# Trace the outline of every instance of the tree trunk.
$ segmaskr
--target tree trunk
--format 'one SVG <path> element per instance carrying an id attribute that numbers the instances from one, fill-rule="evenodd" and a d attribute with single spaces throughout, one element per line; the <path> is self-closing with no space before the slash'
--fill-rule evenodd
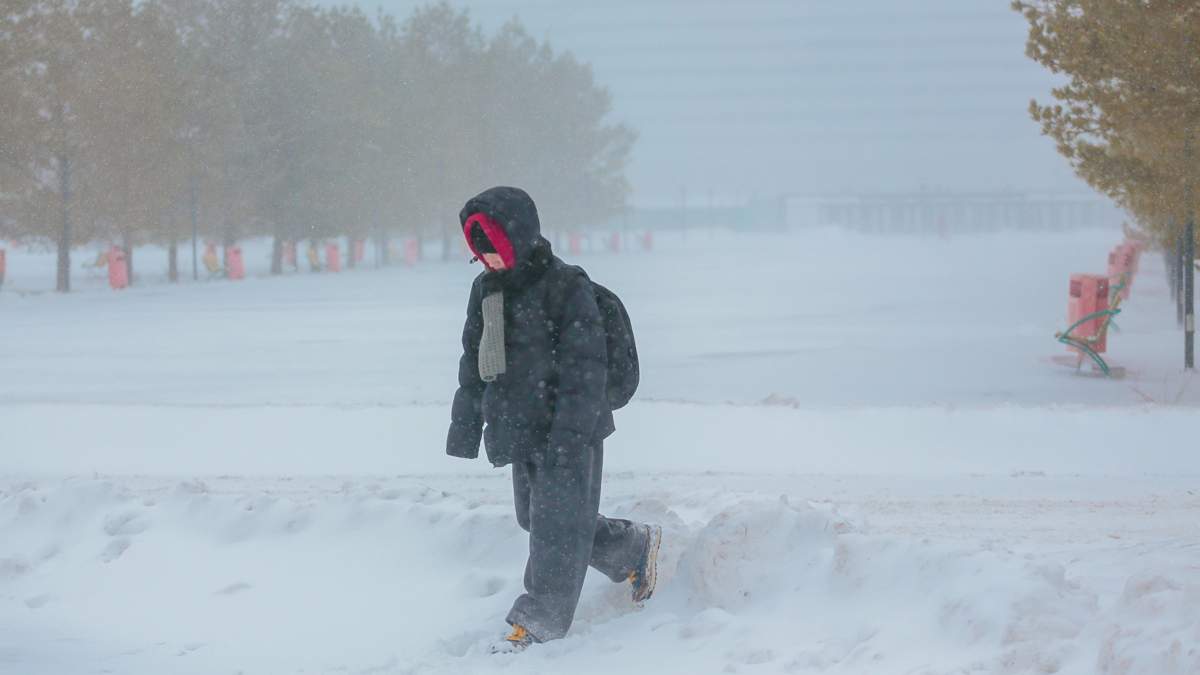
<path id="1" fill-rule="evenodd" d="M 128 238 L 125 238 L 125 240 L 123 248 L 126 260 L 128 284 L 130 286 L 134 286 L 134 272 L 133 247 Z"/>
<path id="2" fill-rule="evenodd" d="M 1166 270 L 1168 277 L 1168 284 L 1172 303 L 1177 301 L 1177 294 L 1178 292 L 1176 266 L 1177 261 L 1173 247 L 1168 246 L 1164 253 L 1164 261 Z"/>
<path id="3" fill-rule="evenodd" d="M 168 271 L 169 281 L 172 283 L 179 283 L 178 244 L 173 238 L 169 245 L 168 254 L 168 259 L 169 267 Z"/>
<path id="4" fill-rule="evenodd" d="M 346 257 L 348 269 L 353 269 L 356 267 L 355 246 L 355 238 L 352 236 L 346 236 L 347 248 L 347 255 Z"/>
<path id="5" fill-rule="evenodd" d="M 222 266 L 225 271 L 225 274 L 228 275 L 229 266 L 228 253 L 230 248 L 236 245 L 236 239 L 233 234 L 233 227 L 227 227 L 223 239 L 222 245 L 223 249 L 222 254 Z"/>
<path id="6" fill-rule="evenodd" d="M 381 230 L 377 238 L 377 246 L 379 252 L 377 258 L 377 266 L 385 266 L 390 265 L 390 255 L 388 237 L 386 231 Z"/>
<path id="7" fill-rule="evenodd" d="M 58 157 L 61 205 L 61 228 L 57 248 L 57 281 L 56 288 L 58 292 L 66 293 L 70 291 L 70 253 L 72 236 L 71 232 L 70 211 L 71 190 L 70 183 L 70 161 L 64 153 Z"/>
<path id="8" fill-rule="evenodd" d="M 276 234 L 273 239 L 271 263 L 270 271 L 271 275 L 282 275 L 282 266 L 284 243 L 280 236 Z"/>
<path id="9" fill-rule="evenodd" d="M 194 172 L 190 175 L 189 186 L 189 212 L 191 228 L 192 277 L 194 281 L 198 280 L 198 213 L 197 190 L 197 178 Z"/>

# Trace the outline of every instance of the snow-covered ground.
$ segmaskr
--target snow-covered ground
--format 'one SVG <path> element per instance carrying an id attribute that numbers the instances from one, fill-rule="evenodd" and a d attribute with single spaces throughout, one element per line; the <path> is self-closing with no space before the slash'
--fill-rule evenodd
<path id="1" fill-rule="evenodd" d="M 507 472 L 441 454 L 467 286 L 476 269 L 462 263 L 264 279 L 264 248 L 247 246 L 252 279 L 165 285 L 155 251 L 138 252 L 141 286 L 118 294 L 85 277 L 67 298 L 43 292 L 53 270 L 50 257 L 12 251 L 0 303 L 0 673 L 859 673 L 1200 673 L 1200 454 L 1194 450 L 1200 391 L 1180 370 L 1181 346 L 1158 257 L 1150 253 L 1110 345 L 1111 360 L 1129 371 L 1123 381 L 1081 377 L 1050 361 L 1064 317 L 1068 273 L 1101 270 L 1118 233 L 1006 234 L 941 240 L 813 231 L 788 235 L 693 234 L 686 239 L 660 238 L 658 251 L 586 256 L 579 261 L 626 300 L 638 332 L 644 384 L 607 447 L 604 512 L 664 523 L 666 569 L 658 594 L 642 609 L 631 606 L 627 589 L 592 575 L 569 638 L 511 658 L 485 654 L 521 584 L 525 537 L 514 522 Z"/>

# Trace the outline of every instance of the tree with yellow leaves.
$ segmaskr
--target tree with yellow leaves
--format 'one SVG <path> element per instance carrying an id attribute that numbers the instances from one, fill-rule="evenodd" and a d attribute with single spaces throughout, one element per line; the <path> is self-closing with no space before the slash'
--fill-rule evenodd
<path id="1" fill-rule="evenodd" d="M 1191 271 L 1195 240 L 1194 222 L 1200 207 L 1200 166 L 1197 162 L 1197 135 L 1200 131 L 1200 3 L 1190 0 L 1017 0 L 1012 4 L 1030 23 L 1026 54 L 1053 72 L 1066 77 L 1066 82 L 1053 90 L 1054 104 L 1031 103 L 1031 114 L 1082 178 L 1135 215 L 1141 228 L 1161 244 L 1172 248 L 1182 239 L 1186 245 L 1187 269 Z M 1185 363 L 1192 367 L 1191 276 L 1189 272 L 1185 296 L 1187 340 Z"/>

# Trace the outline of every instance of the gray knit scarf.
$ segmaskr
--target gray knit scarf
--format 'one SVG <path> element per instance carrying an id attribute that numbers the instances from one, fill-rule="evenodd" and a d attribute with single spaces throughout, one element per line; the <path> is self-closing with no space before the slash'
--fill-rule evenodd
<path id="1" fill-rule="evenodd" d="M 478 363 L 480 378 L 485 382 L 493 382 L 506 371 L 505 334 L 504 315 L 504 300 L 502 291 L 496 291 L 485 296 L 482 301 L 483 330 L 478 353 Z"/>

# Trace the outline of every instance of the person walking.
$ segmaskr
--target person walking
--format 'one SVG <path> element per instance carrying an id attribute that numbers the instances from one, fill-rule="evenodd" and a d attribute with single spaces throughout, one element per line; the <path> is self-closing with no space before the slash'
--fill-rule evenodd
<path id="1" fill-rule="evenodd" d="M 564 637 L 571 626 L 588 565 L 615 582 L 630 584 L 633 603 L 649 600 L 655 588 L 662 527 L 599 515 L 604 442 L 615 430 L 613 410 L 627 403 L 636 387 L 638 370 L 631 325 L 620 301 L 608 290 L 592 282 L 583 270 L 558 259 L 542 234 L 535 203 L 525 191 L 512 187 L 494 187 L 470 199 L 459 213 L 468 248 L 486 269 L 472 283 L 463 333 L 458 387 L 453 400 L 446 452 L 450 456 L 475 459 L 482 439 L 489 460 L 496 468 L 511 465 L 517 523 L 529 533 L 529 553 L 524 575 L 525 592 L 516 599 L 506 619 L 511 629 L 492 652 L 520 652 L 531 645 Z"/>

